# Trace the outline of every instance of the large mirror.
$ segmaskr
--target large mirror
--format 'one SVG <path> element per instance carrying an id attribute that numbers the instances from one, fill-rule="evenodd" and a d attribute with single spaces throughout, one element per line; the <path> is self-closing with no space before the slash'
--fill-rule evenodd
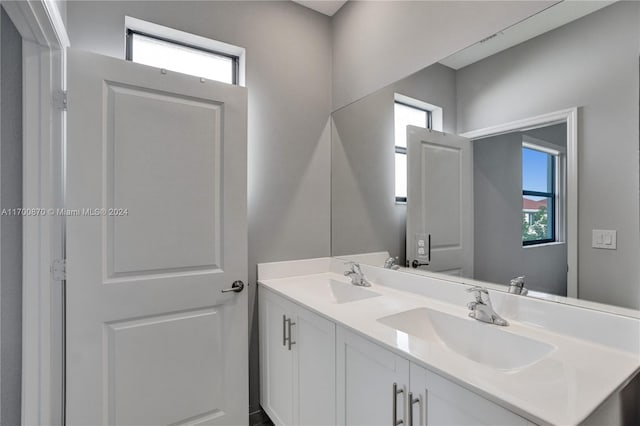
<path id="1" fill-rule="evenodd" d="M 640 1 L 612 2 L 562 2 L 526 20 L 334 112 L 332 132 L 332 256 L 355 258 L 359 254 L 383 252 L 356 259 L 382 267 L 387 253 L 395 258 L 402 272 L 433 274 L 455 281 L 480 281 L 499 285 L 506 290 L 512 279 L 523 276 L 530 295 L 568 302 L 579 299 L 636 310 L 640 309 L 640 218 L 639 115 Z"/>

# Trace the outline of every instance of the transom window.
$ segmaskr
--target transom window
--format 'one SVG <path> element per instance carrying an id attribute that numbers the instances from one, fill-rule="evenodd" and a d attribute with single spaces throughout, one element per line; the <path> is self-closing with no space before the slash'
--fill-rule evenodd
<path id="1" fill-rule="evenodd" d="M 407 198 L 407 126 L 412 125 L 425 128 L 431 128 L 431 112 L 408 104 L 396 101 L 394 107 L 395 148 L 395 199 L 396 203 L 406 203 Z"/>
<path id="2" fill-rule="evenodd" d="M 528 144 L 524 144 L 522 150 L 522 237 L 523 245 L 532 245 L 552 242 L 556 241 L 557 218 L 556 211 L 556 203 L 558 192 L 556 174 L 558 158 L 558 153 Z"/>
<path id="3" fill-rule="evenodd" d="M 241 47 L 178 30 L 128 16 L 125 19 L 126 41 L 126 59 L 130 61 L 159 68 L 234 85 L 244 85 L 245 49 Z"/>
<path id="4" fill-rule="evenodd" d="M 127 37 L 127 59 L 134 62 L 178 72 L 230 84 L 237 84 L 238 78 L 238 57 L 222 54 L 218 52 L 203 49 L 145 34 L 129 30 Z"/>

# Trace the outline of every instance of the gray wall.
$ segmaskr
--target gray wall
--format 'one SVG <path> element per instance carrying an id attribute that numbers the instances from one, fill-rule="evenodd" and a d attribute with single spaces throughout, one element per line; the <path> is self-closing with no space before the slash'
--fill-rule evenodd
<path id="1" fill-rule="evenodd" d="M 2 215 L 0 219 L 0 425 L 19 425 L 21 417 L 21 353 L 22 279 L 22 222 L 20 216 Z M 2 7 L 0 19 L 0 210 L 22 207 L 22 39 Z"/>
<path id="2" fill-rule="evenodd" d="M 458 71 L 457 80 L 458 131 L 462 132 L 575 106 L 579 106 L 579 180 L 578 281 L 580 298 L 640 309 L 640 272 L 638 260 L 640 256 L 638 127 L 639 103 L 640 2 L 620 2 Z M 618 250 L 591 249 L 591 229 L 614 229 L 618 231 Z"/>
<path id="3" fill-rule="evenodd" d="M 566 244 L 522 247 L 522 136 L 526 134 L 566 148 L 566 124 L 561 124 L 527 132 L 516 132 L 479 140 L 473 141 L 474 172 L 474 279 L 506 284 L 513 278 L 522 275 L 526 275 L 526 287 L 532 290 L 566 296 L 567 284 L 567 255 Z"/>
<path id="4" fill-rule="evenodd" d="M 556 1 L 348 1 L 333 17 L 333 106 L 337 109 L 440 60 L 445 57 L 550 6 Z"/>
<path id="5" fill-rule="evenodd" d="M 331 30 L 329 18 L 292 2 L 172 2 L 73 2 L 67 4 L 68 29 L 73 47 L 124 59 L 124 16 L 128 15 L 236 45 L 246 48 L 246 84 L 249 90 L 248 141 L 249 287 L 251 337 L 250 344 L 250 411 L 257 410 L 259 401 L 258 342 L 255 294 L 256 264 L 262 262 L 328 256 L 330 252 L 330 137 L 329 115 L 331 110 Z"/>
<path id="6" fill-rule="evenodd" d="M 406 205 L 395 204 L 394 125 L 394 93 L 400 93 L 442 107 L 444 111 L 444 131 L 454 132 L 456 124 L 455 110 L 455 71 L 437 63 L 419 72 L 337 111 L 333 115 L 332 142 L 332 252 L 333 256 L 378 251 L 389 251 L 392 256 L 399 256 L 400 263 L 404 265 L 405 255 Z"/>

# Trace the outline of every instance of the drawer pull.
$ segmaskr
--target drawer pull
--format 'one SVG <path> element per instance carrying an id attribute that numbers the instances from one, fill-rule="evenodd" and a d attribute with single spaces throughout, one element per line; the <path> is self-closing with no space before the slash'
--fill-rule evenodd
<path id="1" fill-rule="evenodd" d="M 392 426 L 398 426 L 403 424 L 405 422 L 401 419 L 397 419 L 397 409 L 398 407 L 397 402 L 397 398 L 398 394 L 404 393 L 404 389 L 398 387 L 397 383 L 393 382 L 393 392 L 392 417 L 393 415 L 392 422 Z"/>

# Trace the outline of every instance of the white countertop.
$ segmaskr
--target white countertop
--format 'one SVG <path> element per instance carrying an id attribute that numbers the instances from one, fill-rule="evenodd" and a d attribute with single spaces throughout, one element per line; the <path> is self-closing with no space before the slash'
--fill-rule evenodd
<path id="1" fill-rule="evenodd" d="M 510 325 L 502 330 L 552 345 L 554 349 L 540 361 L 518 369 L 500 370 L 473 361 L 455 352 L 442 343 L 424 340 L 398 331 L 377 321 L 379 318 L 417 308 L 425 307 L 472 321 L 467 315 L 468 310 L 464 304 L 459 306 L 414 293 L 373 283 L 368 289 L 380 294 L 379 296 L 341 304 L 336 304 L 327 291 L 327 280 L 350 282 L 342 275 L 329 271 L 289 277 L 267 276 L 259 281 L 261 285 L 399 354 L 473 391 L 538 424 L 568 425 L 581 423 L 608 397 L 625 385 L 640 369 L 640 354 L 576 338 L 528 323 L 520 322 L 507 316 Z M 486 327 L 498 327 L 487 323 Z"/>

